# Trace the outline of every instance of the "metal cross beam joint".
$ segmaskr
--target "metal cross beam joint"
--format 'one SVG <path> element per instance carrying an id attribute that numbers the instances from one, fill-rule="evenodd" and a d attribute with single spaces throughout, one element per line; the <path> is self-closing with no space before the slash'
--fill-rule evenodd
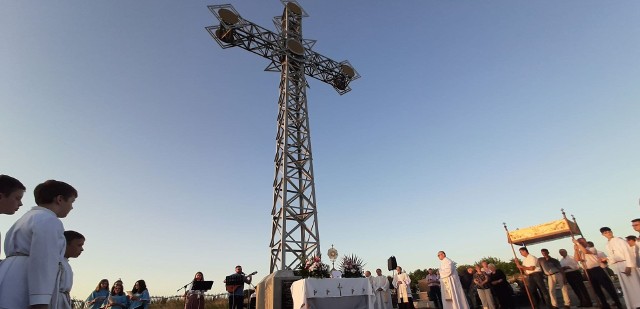
<path id="1" fill-rule="evenodd" d="M 350 91 L 350 82 L 361 77 L 348 61 L 335 61 L 312 50 L 315 40 L 301 39 L 301 35 L 283 27 L 286 21 L 283 17 L 286 13 L 302 18 L 309 15 L 300 7 L 296 1 L 281 1 L 285 6 L 285 14 L 274 17 L 273 21 L 278 29 L 277 33 L 257 25 L 243 18 L 232 5 L 228 4 L 207 6 L 220 23 L 218 25 L 205 27 L 210 34 L 222 48 L 239 47 L 270 60 L 270 63 L 265 70 L 270 71 L 280 72 L 282 63 L 287 55 L 296 58 L 297 62 L 304 65 L 304 73 L 308 76 L 329 84 L 341 95 Z"/>

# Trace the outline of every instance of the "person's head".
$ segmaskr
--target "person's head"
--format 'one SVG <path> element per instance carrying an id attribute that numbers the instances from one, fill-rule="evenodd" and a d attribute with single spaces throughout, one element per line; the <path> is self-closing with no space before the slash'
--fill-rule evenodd
<path id="1" fill-rule="evenodd" d="M 66 240 L 66 244 L 65 255 L 66 258 L 77 258 L 81 254 L 83 250 L 83 246 L 85 242 L 85 237 L 78 232 L 69 230 L 64 232 L 64 236 Z M 108 288 L 108 281 L 107 286 Z"/>
<path id="2" fill-rule="evenodd" d="M 78 196 L 77 190 L 70 185 L 64 182 L 53 180 L 48 180 L 43 183 L 39 184 L 34 190 L 35 203 L 39 206 L 44 207 L 49 209 L 55 213 L 57 217 L 62 218 L 66 217 L 73 207 L 72 206 Z"/>
<path id="3" fill-rule="evenodd" d="M 101 280 L 100 280 L 95 289 L 96 292 L 102 290 L 108 290 L 109 288 L 109 283 L 108 279 L 103 279 Z"/>
<path id="4" fill-rule="evenodd" d="M 367 278 L 371 276 L 371 272 L 369 271 L 365 271 L 365 277 L 367 277 Z"/>
<path id="5" fill-rule="evenodd" d="M 446 257 L 446 253 L 443 251 L 439 251 L 437 254 L 438 258 L 441 260 L 442 260 Z"/>
<path id="6" fill-rule="evenodd" d="M 640 218 L 636 218 L 631 221 L 632 225 L 632 227 L 635 231 L 640 232 Z"/>
<path id="7" fill-rule="evenodd" d="M 382 273 L 381 269 L 377 268 L 379 269 L 376 269 L 376 274 L 377 276 L 381 276 L 382 274 Z"/>
<path id="8" fill-rule="evenodd" d="M 529 254 L 529 252 L 527 248 L 526 247 L 523 247 L 519 248 L 519 250 L 520 254 L 524 257 L 527 257 Z"/>
<path id="9" fill-rule="evenodd" d="M 482 265 L 480 264 L 476 264 L 474 265 L 476 272 L 481 273 L 482 271 Z"/>
<path id="10" fill-rule="evenodd" d="M 242 266 L 238 265 L 235 267 L 235 273 L 240 274 L 242 273 Z"/>
<path id="11" fill-rule="evenodd" d="M 398 267 L 397 265 L 396 270 L 398 274 L 402 273 L 402 269 L 399 265 Z"/>
<path id="12" fill-rule="evenodd" d="M 148 289 L 147 288 L 145 281 L 141 279 L 141 280 L 136 281 L 132 290 L 132 293 L 140 293 Z"/>
<path id="13" fill-rule="evenodd" d="M 541 249 L 541 254 L 544 258 L 548 258 L 549 257 L 549 253 L 548 249 Z"/>
<path id="14" fill-rule="evenodd" d="M 111 290 L 111 295 L 117 295 L 121 296 L 125 294 L 124 293 L 123 282 L 120 280 L 116 280 L 118 281 L 115 281 L 113 286 Z"/>
<path id="15" fill-rule="evenodd" d="M 637 237 L 632 235 L 630 235 L 624 238 L 626 239 L 628 244 L 630 245 L 628 246 L 634 246 L 636 245 Z"/>
<path id="16" fill-rule="evenodd" d="M 203 273 L 201 272 L 196 272 L 194 276 L 194 281 L 203 281 L 204 279 Z"/>
<path id="17" fill-rule="evenodd" d="M 481 264 L 482 268 L 486 268 L 484 269 L 488 268 L 488 264 L 487 262 L 483 260 L 482 262 L 481 260 Z"/>
<path id="18" fill-rule="evenodd" d="M 489 263 L 487 266 L 487 267 L 492 273 L 495 272 L 496 268 L 496 267 L 493 263 Z"/>
<path id="19" fill-rule="evenodd" d="M 559 252 L 560 256 L 564 257 L 563 258 L 567 256 L 567 251 L 564 249 L 560 249 Z"/>
<path id="20" fill-rule="evenodd" d="M 586 248 L 588 245 L 588 243 L 584 237 L 579 237 L 581 238 L 577 238 L 576 241 L 581 245 Z"/>
<path id="21" fill-rule="evenodd" d="M 428 271 L 428 274 L 433 274 L 434 270 L 431 268 L 430 268 L 426 271 Z"/>
<path id="22" fill-rule="evenodd" d="M 472 274 L 474 273 L 474 268 L 472 267 L 468 267 L 467 269 L 467 273 Z"/>
<path id="23" fill-rule="evenodd" d="M 10 176 L 6 175 L 0 175 L 0 214 L 6 214 L 10 215 L 15 213 L 19 208 L 19 207 L 23 205 L 21 200 L 22 200 L 26 187 L 18 180 Z"/>
<path id="24" fill-rule="evenodd" d="M 591 241 L 586 241 L 586 245 L 589 247 L 595 247 L 594 243 Z"/>
<path id="25" fill-rule="evenodd" d="M 605 238 L 610 239 L 614 237 L 612 230 L 608 227 L 603 227 L 599 229 L 601 233 Z"/>

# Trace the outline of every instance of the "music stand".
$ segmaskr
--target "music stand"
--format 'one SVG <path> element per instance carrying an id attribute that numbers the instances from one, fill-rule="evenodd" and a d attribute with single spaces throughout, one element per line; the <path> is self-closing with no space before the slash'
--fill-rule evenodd
<path id="1" fill-rule="evenodd" d="M 207 291 L 211 289 L 213 284 L 213 281 L 194 281 L 192 286 L 191 289 L 192 290 L 198 290 Z"/>

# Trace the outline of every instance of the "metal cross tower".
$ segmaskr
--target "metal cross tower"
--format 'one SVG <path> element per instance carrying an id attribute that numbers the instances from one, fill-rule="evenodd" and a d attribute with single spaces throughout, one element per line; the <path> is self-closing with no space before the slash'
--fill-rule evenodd
<path id="1" fill-rule="evenodd" d="M 308 16 L 295 0 L 281 0 L 284 6 L 283 14 L 272 19 L 279 33 L 270 31 L 244 19 L 230 4 L 207 6 L 219 21 L 220 25 L 205 27 L 222 48 L 240 47 L 271 61 L 264 71 L 281 72 L 277 122 L 277 147 L 274 161 L 275 170 L 273 206 L 271 214 L 273 219 L 272 227 L 270 272 L 281 270 L 298 268 L 305 258 L 315 255 L 320 255 L 320 247 L 312 159 L 309 122 L 306 93 L 307 84 L 306 75 L 332 85 L 341 95 L 351 90 L 349 83 L 360 76 L 347 61 L 337 62 L 311 50 L 316 41 L 302 38 L 302 17 Z"/>

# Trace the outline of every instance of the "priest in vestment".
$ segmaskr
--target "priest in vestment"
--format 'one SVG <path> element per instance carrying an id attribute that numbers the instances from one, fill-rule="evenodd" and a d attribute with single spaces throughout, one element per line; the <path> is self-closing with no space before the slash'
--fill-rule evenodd
<path id="1" fill-rule="evenodd" d="M 607 237 L 608 264 L 611 269 L 615 272 L 618 277 L 624 300 L 627 308 L 640 308 L 640 294 L 637 292 L 640 291 L 640 274 L 636 266 L 635 260 L 631 254 L 631 249 L 626 241 L 618 237 L 614 237 L 613 233 L 610 228 L 604 227 L 599 230 L 606 239 Z"/>
<path id="2" fill-rule="evenodd" d="M 396 269 L 397 273 L 394 277 L 393 284 L 397 291 L 398 307 L 400 309 L 414 309 L 412 295 L 410 287 L 411 280 L 408 274 L 404 273 L 399 265 Z"/>
<path id="3" fill-rule="evenodd" d="M 391 295 L 389 289 L 389 282 L 386 276 L 383 276 L 381 269 L 376 269 L 376 277 L 372 277 L 372 285 L 375 298 L 374 309 L 392 309 L 392 304 Z"/>
<path id="4" fill-rule="evenodd" d="M 447 257 L 444 251 L 438 251 L 438 257 L 441 261 L 439 271 L 441 286 L 443 309 L 469 309 L 469 307 L 463 288 L 460 282 L 456 267 L 456 263 Z"/>

